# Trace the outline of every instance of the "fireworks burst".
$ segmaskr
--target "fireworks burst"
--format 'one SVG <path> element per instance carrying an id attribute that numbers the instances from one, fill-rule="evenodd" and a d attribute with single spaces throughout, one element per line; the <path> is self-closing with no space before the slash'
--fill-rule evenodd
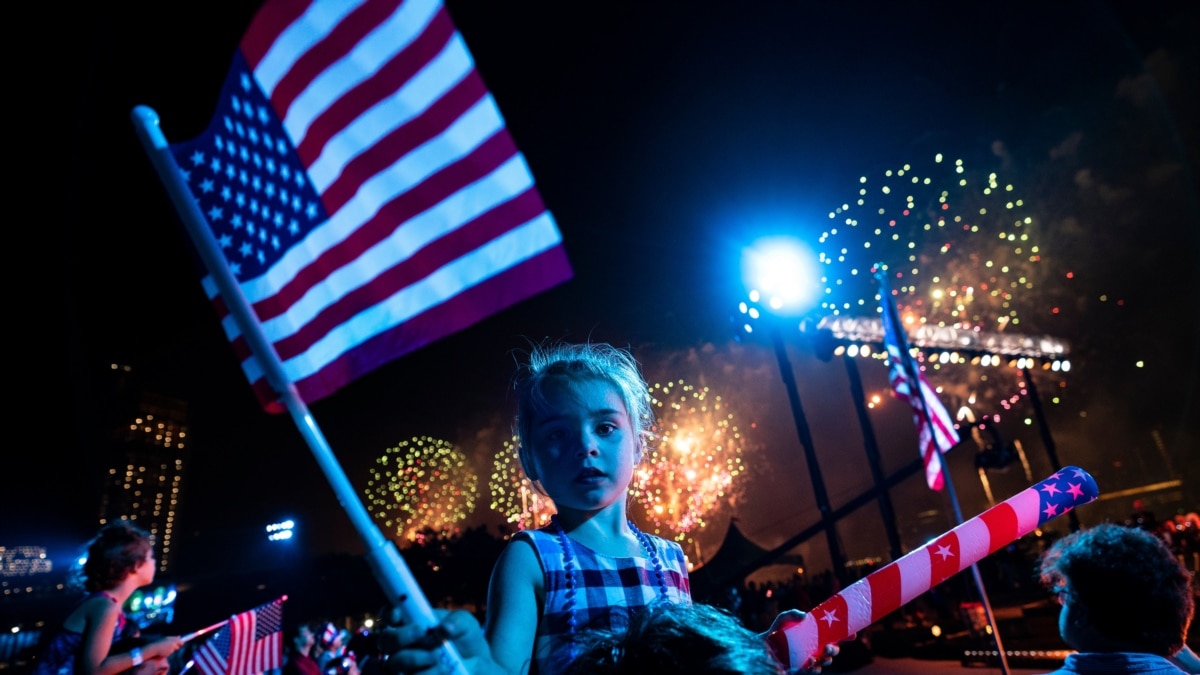
<path id="1" fill-rule="evenodd" d="M 822 309 L 834 315 L 862 316 L 879 314 L 880 298 L 871 271 L 880 262 L 890 275 L 893 297 L 905 323 L 990 332 L 1026 333 L 1043 329 L 1057 313 L 1050 290 L 1040 287 L 1050 274 L 1038 236 L 1039 222 L 1013 186 L 993 172 L 970 171 L 962 159 L 950 161 L 939 153 L 923 165 L 909 164 L 860 178 L 856 198 L 830 211 L 831 228 L 821 235 L 819 251 L 825 288 Z M 956 398 L 961 411 L 981 404 L 989 408 L 996 402 L 1007 412 L 1027 391 L 1020 372 L 1025 360 L 1015 370 L 986 368 L 1003 364 L 1000 359 L 946 352 L 920 356 L 926 369 L 942 372 L 939 390 Z M 1000 409 L 982 414 L 999 423 Z M 944 370 L 943 365 L 985 366 Z"/>
<path id="2" fill-rule="evenodd" d="M 504 516 L 507 522 L 515 524 L 521 529 L 535 529 L 548 524 L 555 510 L 552 500 L 536 490 L 521 468 L 518 456 L 518 438 L 514 435 L 510 440 L 504 442 L 502 451 L 496 454 L 493 460 L 493 471 L 489 483 L 492 499 L 490 508 Z"/>
<path id="3" fill-rule="evenodd" d="M 727 404 L 707 387 L 688 385 L 681 379 L 664 384 L 654 384 L 650 390 L 656 410 L 658 439 L 635 471 L 632 493 L 654 526 L 655 533 L 682 541 L 695 529 L 705 527 L 706 519 L 725 502 L 733 501 L 737 494 L 735 479 L 744 469 L 741 458 L 743 439 Z"/>
<path id="4" fill-rule="evenodd" d="M 446 533 L 463 520 L 475 509 L 478 478 L 468 466 L 466 456 L 449 442 L 424 436 L 401 442 L 396 446 L 388 448 L 371 469 L 365 493 L 368 500 L 367 509 L 384 529 L 409 542 L 418 540 L 424 530 Z"/>
<path id="5" fill-rule="evenodd" d="M 1020 305 L 1018 295 L 1032 290 L 1044 274 L 1041 249 L 1036 239 L 1037 225 L 1031 211 L 1009 183 L 1001 181 L 995 173 L 986 174 L 968 171 L 962 160 L 948 161 L 939 153 L 928 168 L 906 164 L 873 177 L 861 176 L 857 199 L 840 205 L 828 214 L 833 224 L 820 238 L 820 258 L 824 268 L 825 299 L 821 307 L 832 314 L 866 315 L 878 313 L 879 295 L 870 272 L 874 263 L 883 263 L 890 275 L 899 312 L 931 325 L 995 331 L 1018 325 L 1032 310 Z"/>

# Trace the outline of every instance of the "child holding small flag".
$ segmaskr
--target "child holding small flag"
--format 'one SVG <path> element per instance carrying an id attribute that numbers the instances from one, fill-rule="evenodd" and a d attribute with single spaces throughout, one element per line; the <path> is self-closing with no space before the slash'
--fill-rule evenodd
<path id="1" fill-rule="evenodd" d="M 153 582 L 157 568 L 150 535 L 126 520 L 119 520 L 102 528 L 88 544 L 86 558 L 80 571 L 80 579 L 88 594 L 68 616 L 53 635 L 34 665 L 33 675 L 114 675 L 141 665 L 147 660 L 167 657 L 180 648 L 184 641 L 178 636 L 168 636 L 126 651 L 112 649 L 117 642 L 135 632 L 135 627 L 128 627 L 122 607 L 136 590 Z"/>

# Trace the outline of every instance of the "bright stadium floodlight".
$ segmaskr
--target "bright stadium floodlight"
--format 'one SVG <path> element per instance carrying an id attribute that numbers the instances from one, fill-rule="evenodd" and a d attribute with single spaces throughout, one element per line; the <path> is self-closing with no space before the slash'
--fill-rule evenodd
<path id="1" fill-rule="evenodd" d="M 754 301 L 759 302 L 772 313 L 781 316 L 797 316 L 811 310 L 820 295 L 818 259 L 807 246 L 793 238 L 780 236 L 760 239 L 742 252 L 742 278 Z"/>
<path id="2" fill-rule="evenodd" d="M 267 537 L 269 541 L 279 541 L 291 539 L 294 535 L 295 522 L 290 519 L 285 521 L 270 524 L 266 526 Z"/>

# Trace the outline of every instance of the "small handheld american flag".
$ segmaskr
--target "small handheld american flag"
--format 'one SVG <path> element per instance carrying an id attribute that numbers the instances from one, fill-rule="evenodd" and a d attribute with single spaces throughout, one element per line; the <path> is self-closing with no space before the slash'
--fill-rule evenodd
<path id="1" fill-rule="evenodd" d="M 781 663 L 790 669 L 802 667 L 817 655 L 822 646 L 842 641 L 1002 547 L 1031 532 L 1046 522 L 1098 498 L 1099 490 L 1092 476 L 1079 467 L 1066 467 L 1051 476 L 961 524 L 932 541 L 858 581 L 817 606 L 801 621 L 787 626 L 768 635 L 767 641 Z"/>
<path id="2" fill-rule="evenodd" d="M 282 603 L 286 600 L 286 596 L 232 617 L 206 642 L 197 649 L 194 659 L 198 670 L 207 675 L 255 675 L 264 671 L 282 667 Z"/>

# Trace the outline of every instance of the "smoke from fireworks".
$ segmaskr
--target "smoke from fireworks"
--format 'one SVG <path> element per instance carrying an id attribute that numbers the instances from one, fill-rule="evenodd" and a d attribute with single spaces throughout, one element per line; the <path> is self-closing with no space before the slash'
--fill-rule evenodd
<path id="1" fill-rule="evenodd" d="M 478 479 L 467 463 L 466 456 L 449 442 L 422 435 L 388 448 L 371 469 L 365 492 L 368 510 L 384 529 L 405 541 L 417 541 L 422 531 L 428 529 L 441 533 L 449 532 L 475 509 Z"/>

